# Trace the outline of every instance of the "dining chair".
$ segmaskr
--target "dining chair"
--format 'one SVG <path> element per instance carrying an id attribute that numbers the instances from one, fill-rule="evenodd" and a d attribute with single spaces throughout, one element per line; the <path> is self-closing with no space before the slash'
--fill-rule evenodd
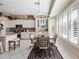
<path id="1" fill-rule="evenodd" d="M 29 34 L 29 37 L 31 41 L 31 46 L 29 48 L 33 47 L 35 44 L 37 40 L 36 36 L 33 34 Z"/>
<path id="2" fill-rule="evenodd" d="M 39 37 L 38 40 L 39 49 L 47 49 L 49 45 L 49 38 L 47 37 L 41 36 L 43 37 Z"/>
<path id="3" fill-rule="evenodd" d="M 37 52 L 40 58 L 42 55 L 42 51 L 44 50 L 48 50 L 49 46 L 50 41 L 49 43 L 49 37 L 42 36 L 38 38 L 38 46 L 39 48 Z"/>
<path id="4" fill-rule="evenodd" d="M 15 38 L 12 40 L 8 41 L 9 45 L 9 52 L 11 48 L 14 48 L 15 51 L 17 45 L 20 46 L 20 38 Z"/>
<path id="5" fill-rule="evenodd" d="M 54 38 L 49 38 L 50 40 L 51 45 L 52 44 L 56 44 L 57 34 L 55 33 L 53 37 Z"/>

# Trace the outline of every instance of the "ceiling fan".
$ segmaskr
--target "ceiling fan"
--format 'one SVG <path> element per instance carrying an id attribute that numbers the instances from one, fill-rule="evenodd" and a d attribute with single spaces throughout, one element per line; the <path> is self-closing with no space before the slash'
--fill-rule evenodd
<path id="1" fill-rule="evenodd" d="M 44 15 L 46 13 L 40 12 L 40 0 L 36 0 L 38 1 L 33 4 L 37 6 L 38 6 L 38 10 L 33 8 L 34 9 L 32 10 L 36 12 L 35 17 L 41 17 L 44 16 L 43 17 L 48 15 Z"/>

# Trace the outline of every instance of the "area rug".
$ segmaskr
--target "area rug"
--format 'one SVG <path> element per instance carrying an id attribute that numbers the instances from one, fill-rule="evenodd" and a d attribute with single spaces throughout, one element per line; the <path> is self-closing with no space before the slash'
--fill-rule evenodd
<path id="1" fill-rule="evenodd" d="M 51 46 L 47 49 L 42 49 L 44 50 L 37 48 L 39 47 L 36 47 L 34 46 L 27 59 L 63 59 L 63 58 L 57 48 L 53 43 L 52 45 L 49 45 Z"/>

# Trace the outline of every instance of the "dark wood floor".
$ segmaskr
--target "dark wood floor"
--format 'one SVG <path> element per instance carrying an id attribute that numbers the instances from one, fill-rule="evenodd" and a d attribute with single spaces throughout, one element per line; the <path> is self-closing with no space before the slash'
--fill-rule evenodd
<path id="1" fill-rule="evenodd" d="M 46 50 L 41 50 L 36 47 L 33 47 L 33 48 L 29 55 L 27 59 L 63 59 L 63 58 L 55 45 L 51 44 L 49 48 Z"/>

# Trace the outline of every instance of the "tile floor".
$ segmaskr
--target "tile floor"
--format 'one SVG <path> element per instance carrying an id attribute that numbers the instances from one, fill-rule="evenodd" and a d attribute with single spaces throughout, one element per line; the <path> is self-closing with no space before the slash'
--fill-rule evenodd
<path id="1" fill-rule="evenodd" d="M 0 59 L 27 59 L 27 58 L 29 54 L 32 49 L 33 48 L 29 48 L 31 45 L 31 41 L 29 40 L 21 40 L 21 46 L 16 48 L 15 52 L 14 50 L 11 50 L 11 51 L 1 54 L 0 55 Z M 57 39 L 57 44 L 56 45 L 58 48 L 60 52 L 64 58 L 65 59 L 79 59 L 79 57 L 74 56 L 76 55 L 73 56 L 73 54 L 69 54 L 72 52 L 69 52 L 68 48 L 65 48 L 65 43 L 62 42 L 61 44 L 61 41 Z"/>
<path id="2" fill-rule="evenodd" d="M 27 58 L 29 54 L 32 49 L 33 48 L 29 48 L 30 45 L 31 47 L 31 41 L 29 40 L 21 40 L 21 46 L 16 48 L 16 50 L 14 50 L 12 49 L 11 51 L 3 53 L 4 54 L 0 54 L 0 59 L 27 59 Z"/>
<path id="3" fill-rule="evenodd" d="M 59 37 L 58 38 L 56 44 L 57 47 L 64 59 L 79 59 L 79 49 L 76 48 L 67 42 L 63 40 L 65 39 L 63 39 Z"/>

